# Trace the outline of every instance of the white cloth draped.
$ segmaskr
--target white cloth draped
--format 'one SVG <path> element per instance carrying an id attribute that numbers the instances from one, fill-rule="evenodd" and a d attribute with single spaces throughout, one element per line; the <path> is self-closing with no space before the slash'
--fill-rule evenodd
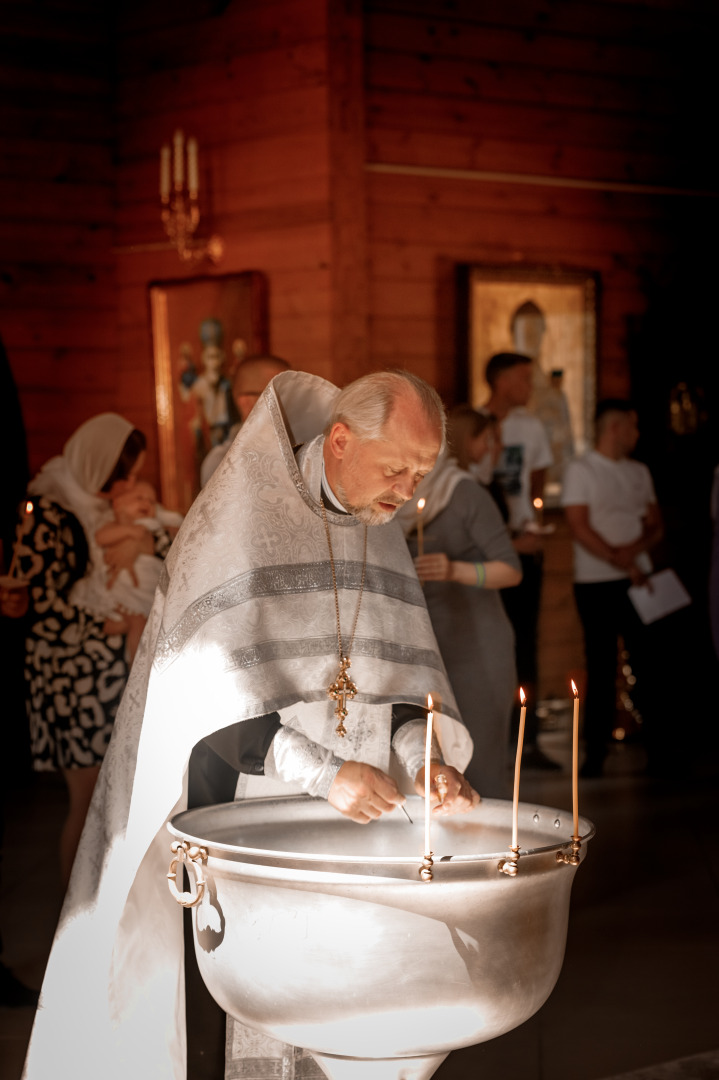
<path id="1" fill-rule="evenodd" d="M 90 559 L 89 576 L 93 570 L 104 567 L 103 552 L 95 540 L 96 530 L 113 517 L 107 499 L 98 494 L 111 475 L 130 433 L 135 429 L 131 423 L 118 414 L 106 413 L 92 418 L 81 425 L 65 443 L 62 454 L 49 459 L 28 486 L 29 495 L 44 496 L 72 513 L 79 521 L 87 539 Z M 86 579 L 81 579 L 74 586 L 70 596 L 71 603 L 99 617 L 106 617 L 111 611 L 89 592 Z"/>
<path id="2" fill-rule="evenodd" d="M 186 806 L 186 768 L 193 744 L 220 727 L 298 703 L 302 731 L 342 756 L 386 753 L 372 727 L 359 721 L 364 710 L 387 713 L 395 701 L 423 704 L 429 691 L 437 703 L 435 721 L 445 760 L 463 770 L 471 755 L 472 741 L 459 719 L 409 553 L 397 523 L 369 529 L 365 587 L 352 655 L 352 675 L 360 693 L 349 705 L 346 745 L 326 731 L 332 708 L 325 692 L 338 667 L 334 601 L 326 537 L 320 511 L 321 441 L 307 448 L 301 475 L 292 448 L 316 438 L 326 425 L 337 388 L 306 373 L 279 374 L 264 392 L 216 473 L 193 505 L 171 549 L 124 696 L 90 810 L 46 974 L 24 1073 L 26 1080 L 68 1074 L 75 1080 L 125 1080 L 129 1076 L 185 1080 L 185 1053 L 182 919 L 165 881 L 171 852 L 165 822 Z M 363 527 L 353 518 L 329 512 L 343 625 L 352 623 L 362 571 Z"/>

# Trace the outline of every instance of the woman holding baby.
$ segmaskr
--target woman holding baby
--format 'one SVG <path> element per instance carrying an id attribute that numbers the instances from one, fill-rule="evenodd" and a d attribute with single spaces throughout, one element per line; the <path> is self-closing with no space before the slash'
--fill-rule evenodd
<path id="1" fill-rule="evenodd" d="M 101 591 L 87 584 L 99 576 L 111 581 L 125 568 L 130 572 L 139 554 L 152 554 L 154 542 L 152 533 L 128 535 L 115 545 L 101 547 L 96 534 L 114 515 L 109 499 L 132 487 L 144 464 L 146 437 L 119 414 L 107 413 L 92 418 L 77 429 L 64 446 L 62 454 L 49 460 L 28 486 L 28 499 L 18 527 L 10 574 L 0 581 L 0 611 L 5 615 L 26 620 L 25 672 L 33 767 L 36 771 L 61 771 L 68 787 L 69 805 L 60 840 L 60 865 L 63 882 L 66 886 L 87 811 L 129 671 L 127 636 L 133 621 L 101 600 Z"/>

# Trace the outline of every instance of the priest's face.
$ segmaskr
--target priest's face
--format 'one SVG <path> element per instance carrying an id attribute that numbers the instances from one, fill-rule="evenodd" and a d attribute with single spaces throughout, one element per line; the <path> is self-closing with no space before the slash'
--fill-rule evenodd
<path id="1" fill-rule="evenodd" d="M 428 419 L 413 395 L 406 394 L 396 401 L 380 439 L 365 441 L 360 439 L 343 423 L 334 424 L 327 439 L 326 468 L 330 485 L 347 510 L 366 525 L 381 525 L 391 520 L 399 506 L 410 499 L 418 483 L 433 467 L 441 446 L 441 432 L 438 424 Z"/>

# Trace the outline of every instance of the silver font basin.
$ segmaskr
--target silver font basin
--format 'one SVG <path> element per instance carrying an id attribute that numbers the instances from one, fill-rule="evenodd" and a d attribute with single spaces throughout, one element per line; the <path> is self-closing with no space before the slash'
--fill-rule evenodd
<path id="1" fill-rule="evenodd" d="M 428 1077 L 450 1050 L 494 1038 L 524 1022 L 542 1005 L 555 985 L 564 956 L 571 886 L 577 866 L 557 861 L 557 853 L 569 851 L 572 814 L 541 806 L 520 804 L 518 873 L 512 878 L 499 871 L 498 864 L 510 854 L 512 803 L 486 799 L 468 815 L 432 819 L 433 881 L 425 882 L 418 877 L 424 848 L 424 801 L 413 796 L 406 803 L 414 825 L 398 810 L 364 827 L 343 818 L 324 801 L 289 796 L 204 807 L 177 815 L 168 826 L 174 837 L 205 848 L 207 887 L 193 917 L 196 953 L 201 974 L 215 1000 L 234 1018 L 282 1041 L 309 1049 L 331 1077 Z M 594 826 L 580 817 L 581 857 Z"/>

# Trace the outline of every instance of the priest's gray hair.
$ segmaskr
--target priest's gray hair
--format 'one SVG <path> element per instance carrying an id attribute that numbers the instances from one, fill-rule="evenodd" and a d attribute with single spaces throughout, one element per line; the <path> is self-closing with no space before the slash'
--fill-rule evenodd
<path id="1" fill-rule="evenodd" d="M 443 449 L 446 441 L 446 415 L 443 403 L 437 392 L 427 382 L 410 372 L 402 370 L 389 370 L 369 374 L 361 377 L 344 388 L 336 399 L 331 418 L 326 430 L 328 432 L 335 423 L 344 423 L 362 441 L 374 441 L 383 437 L 385 427 L 397 399 L 408 392 L 415 395 L 428 421 L 436 423 L 441 432 Z"/>

